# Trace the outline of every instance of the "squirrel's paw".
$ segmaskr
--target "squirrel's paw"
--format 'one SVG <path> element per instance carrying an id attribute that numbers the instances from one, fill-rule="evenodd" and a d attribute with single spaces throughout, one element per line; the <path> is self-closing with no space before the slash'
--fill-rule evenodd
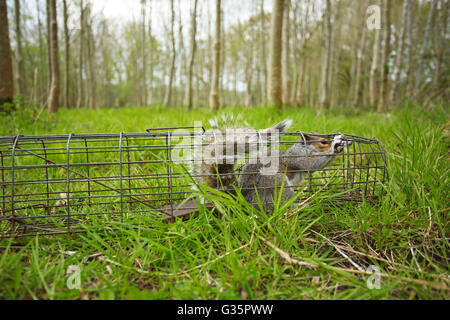
<path id="1" fill-rule="evenodd" d="M 341 153 L 347 145 L 348 146 L 352 144 L 352 143 L 350 140 L 349 142 L 345 136 L 346 135 L 337 135 L 339 136 L 335 136 L 332 143 L 332 151 L 335 153 Z"/>

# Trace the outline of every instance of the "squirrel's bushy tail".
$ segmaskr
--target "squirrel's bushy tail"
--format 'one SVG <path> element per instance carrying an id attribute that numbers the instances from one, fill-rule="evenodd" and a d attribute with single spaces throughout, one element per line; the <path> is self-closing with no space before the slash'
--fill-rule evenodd
<path id="1" fill-rule="evenodd" d="M 216 116 L 213 118 L 209 120 L 209 125 L 210 123 L 212 129 L 215 130 L 220 130 L 233 129 L 249 127 L 248 123 L 243 118 L 242 114 L 239 114 L 235 116 L 234 114 L 227 114 L 225 113 L 220 116 Z"/>
<path id="2" fill-rule="evenodd" d="M 195 163 L 194 171 L 197 182 L 201 185 L 207 185 L 212 188 L 227 191 L 234 190 L 232 186 L 237 186 L 238 182 L 234 166 L 236 162 L 235 156 L 238 154 L 230 155 L 226 154 L 227 161 L 218 163 L 213 163 L 205 160 L 213 160 L 217 149 L 222 149 L 220 154 L 225 155 L 227 150 L 227 145 L 232 145 L 234 152 L 241 152 L 248 153 L 251 145 L 261 142 L 260 139 L 267 139 L 266 135 L 260 135 L 254 130 L 247 127 L 238 129 L 234 125 L 242 121 L 241 117 L 223 116 L 221 118 L 215 117 L 209 121 L 214 130 L 205 132 L 203 138 L 204 145 L 201 151 L 201 155 L 206 155 L 212 159 L 203 159 Z M 258 132 L 265 133 L 269 135 L 273 133 L 286 131 L 292 124 L 292 120 L 287 119 L 267 129 Z M 219 129 L 223 130 L 231 128 L 236 129 L 236 132 L 225 135 L 224 140 L 217 143 L 215 136 L 212 132 Z"/>
<path id="3" fill-rule="evenodd" d="M 279 131 L 279 132 L 283 132 L 289 129 L 292 125 L 293 121 L 291 119 L 288 119 L 284 120 L 272 127 L 272 129 L 275 129 Z"/>

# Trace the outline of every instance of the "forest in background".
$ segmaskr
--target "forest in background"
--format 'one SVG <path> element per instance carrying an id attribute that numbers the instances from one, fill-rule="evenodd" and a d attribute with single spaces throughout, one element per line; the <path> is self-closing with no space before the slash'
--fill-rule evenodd
<path id="1" fill-rule="evenodd" d="M 429 107 L 436 103 L 447 103 L 449 99 L 448 0 L 335 0 L 251 0 L 251 17 L 231 24 L 225 6 L 227 0 L 170 0 L 170 10 L 166 16 L 155 15 L 154 9 L 162 3 L 154 0 L 140 0 L 141 12 L 139 17 L 123 23 L 92 10 L 93 0 L 0 0 L 0 53 L 1 59 L 0 102 L 10 102 L 15 97 L 53 112 L 61 108 L 115 108 L 128 106 L 209 107 L 214 110 L 226 106 L 259 106 L 263 105 L 314 107 L 318 110 L 353 108 L 357 110 L 370 109 L 382 112 L 412 102 Z M 367 21 L 377 15 L 378 6 L 382 29 L 369 30 Z M 189 24 L 182 20 L 182 9 L 189 7 Z M 155 33 L 155 23 L 163 24 L 163 32 Z M 265 9 L 273 6 L 272 12 Z"/>
<path id="2" fill-rule="evenodd" d="M 0 299 L 244 299 L 328 299 L 450 299 L 449 218 L 449 167 L 450 123 L 448 115 L 449 76 L 448 27 L 449 0 L 148 0 L 117 0 L 113 3 L 136 3 L 136 16 L 123 21 L 98 11 L 98 0 L 0 0 L 0 136 L 9 142 L 0 149 L 0 204 Z M 120 223 L 108 214 L 99 218 L 75 186 L 81 182 L 77 160 L 84 161 L 83 147 L 71 141 L 75 134 L 90 133 L 144 132 L 148 128 L 184 126 L 229 114 L 245 120 L 252 128 L 266 128 L 285 119 L 293 119 L 292 132 L 339 132 L 382 141 L 389 177 L 383 187 L 386 194 L 378 203 L 330 202 L 336 195 L 334 187 L 322 189 L 297 206 L 284 204 L 272 214 L 250 214 L 244 197 L 193 192 L 193 196 L 213 197 L 218 210 L 201 207 L 198 218 L 164 224 L 158 215 L 128 212 Z M 98 205 L 103 212 L 115 211 L 120 205 L 118 200 L 130 195 L 114 177 L 136 179 L 157 176 L 157 184 L 165 185 L 163 177 L 156 174 L 151 150 L 137 150 L 144 166 L 122 154 L 122 139 L 117 153 L 101 146 L 108 143 L 102 140 L 85 142 L 88 183 L 105 173 L 105 181 L 92 189 L 92 203 L 103 202 L 102 194 L 115 203 Z M 33 217 L 43 218 L 44 208 L 57 207 L 61 200 L 76 209 L 71 212 L 62 206 L 47 218 L 76 217 L 78 213 L 89 213 L 88 222 L 81 225 L 86 232 L 49 236 L 44 233 L 32 238 L 3 239 L 2 234 L 11 221 L 13 228 Z M 342 171 L 342 185 L 350 185 L 345 178 L 375 167 L 375 183 L 379 164 L 368 157 L 374 150 L 348 153 Z M 60 144 L 66 149 L 59 155 L 57 146 L 35 137 L 39 135 L 57 135 L 75 133 Z M 79 267 L 80 290 L 72 289 L 68 284 L 74 265 Z M 24 216 L 8 214 L 13 197 L 12 211 L 33 200 L 37 204 L 24 210 Z M 34 135 L 36 150 L 19 140 L 21 134 Z M 368 164 L 351 171 L 350 166 L 359 158 Z M 57 186 L 45 189 L 44 176 Z M 381 28 L 370 29 L 379 15 Z M 99 154 L 100 162 L 94 163 L 93 153 Z M 373 285 L 378 270 L 379 288 Z M 147 184 L 152 195 L 155 191 L 153 184 Z M 143 188 L 132 196 L 145 194 Z M 26 152 L 35 159 L 30 164 Z"/>

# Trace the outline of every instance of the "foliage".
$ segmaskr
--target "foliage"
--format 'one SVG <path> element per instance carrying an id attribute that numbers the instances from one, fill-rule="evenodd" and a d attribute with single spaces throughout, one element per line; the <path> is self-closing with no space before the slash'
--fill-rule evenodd
<path id="1" fill-rule="evenodd" d="M 38 130 L 51 130 L 55 122 L 55 116 L 48 114 L 46 110 L 44 112 L 43 107 L 34 102 L 30 101 L 20 96 L 16 96 L 12 103 L 0 106 L 0 110 L 5 110 L 1 115 L 2 119 L 0 123 L 0 135 L 9 136 L 17 135 L 22 133 L 23 128 L 27 128 L 31 132 L 35 132 Z"/>
<path id="2" fill-rule="evenodd" d="M 83 1 L 86 17 L 85 36 L 81 38 L 80 15 L 80 0 L 69 1 L 69 25 L 77 26 L 70 31 L 69 92 L 69 106 L 77 106 L 80 83 L 84 91 L 81 107 L 92 107 L 90 95 L 95 95 L 98 107 L 119 107 L 141 105 L 143 96 L 151 94 L 152 99 L 144 103 L 154 105 L 162 104 L 168 84 L 171 50 L 168 22 L 170 18 L 168 14 L 158 18 L 156 2 L 150 16 L 151 1 L 146 2 L 146 40 L 143 44 L 142 27 L 142 17 L 120 21 L 91 10 L 92 1 Z M 225 4 L 224 19 L 232 21 L 223 31 L 223 46 L 221 62 L 221 99 L 224 105 L 259 105 L 265 102 L 267 73 L 267 64 L 269 53 L 267 44 L 270 36 L 270 11 L 259 12 L 260 0 L 251 0 L 248 17 L 241 18 L 241 4 L 232 2 Z M 431 102 L 448 100 L 449 68 L 447 64 L 449 52 L 446 48 L 448 33 L 445 12 L 448 2 L 442 1 L 435 18 L 430 46 L 421 57 L 421 52 L 431 1 L 414 0 L 412 46 L 404 50 L 405 62 L 399 79 L 391 79 L 399 82 L 397 98 L 401 101 L 394 101 L 391 108 L 406 101 L 424 101 L 426 106 Z M 305 105 L 317 105 L 322 63 L 322 44 L 326 40 L 322 18 L 324 2 L 305 0 L 294 0 L 290 14 L 290 57 L 282 63 L 288 64 L 293 93 L 299 80 L 301 58 L 306 55 L 306 67 L 303 88 Z M 365 1 L 340 0 L 332 2 L 333 38 L 333 53 L 330 74 L 331 82 L 330 95 L 332 107 L 343 108 L 352 100 L 357 54 L 366 7 Z M 24 6 L 22 11 L 24 41 L 22 45 L 23 49 L 28 98 L 34 95 L 33 90 L 37 90 L 38 102 L 43 103 L 48 93 L 48 56 L 46 41 L 45 1 L 39 0 L 35 3 L 40 6 L 40 27 L 37 21 L 37 8 Z M 197 50 L 194 69 L 194 105 L 207 106 L 209 102 L 214 38 L 211 34 L 214 19 L 205 15 L 209 9 L 207 3 L 199 3 Z M 177 58 L 172 101 L 174 106 L 182 106 L 185 95 L 187 62 L 190 53 L 189 26 L 184 25 L 186 13 L 179 17 L 181 10 L 176 3 L 175 31 Z M 369 75 L 373 57 L 374 31 L 368 31 L 363 51 L 360 90 L 361 100 L 357 106 L 360 110 L 368 107 Z M 403 1 L 392 1 L 392 52 L 389 64 L 395 67 L 395 58 L 398 53 L 399 35 L 402 25 Z M 14 10 L 13 2 L 9 1 L 10 34 L 13 52 L 16 48 Z M 416 70 L 408 70 L 408 66 L 417 66 L 422 59 L 425 67 L 423 83 L 415 84 Z M 84 51 L 87 46 L 87 38 L 92 39 L 90 57 L 87 52 L 81 53 L 80 43 L 84 38 Z M 306 27 L 309 40 L 306 50 L 302 50 L 303 31 Z M 302 25 L 307 7 L 310 17 L 307 26 Z M 60 56 L 62 65 L 67 63 L 64 59 L 64 47 L 61 42 Z M 60 29 L 60 41 L 64 41 L 62 23 Z M 79 63 L 82 56 L 84 60 L 83 71 Z M 143 66 L 144 55 L 147 59 L 145 71 Z M 86 89 L 96 87 L 95 94 Z M 411 87 L 416 87 L 414 94 L 410 94 Z M 60 69 L 65 78 L 65 68 Z M 145 74 L 147 83 L 142 82 Z M 150 84 L 150 74 L 153 78 Z"/>

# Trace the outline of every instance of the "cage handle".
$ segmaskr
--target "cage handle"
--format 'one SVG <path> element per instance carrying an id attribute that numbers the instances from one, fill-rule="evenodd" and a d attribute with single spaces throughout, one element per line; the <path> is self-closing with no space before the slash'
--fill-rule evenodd
<path id="1" fill-rule="evenodd" d="M 146 129 L 147 132 L 150 133 L 153 131 L 173 130 L 182 129 L 196 129 L 199 127 L 191 126 L 186 126 L 184 127 L 174 127 L 158 128 L 154 128 Z M 201 128 L 204 134 L 206 132 L 205 128 L 202 126 Z"/>

